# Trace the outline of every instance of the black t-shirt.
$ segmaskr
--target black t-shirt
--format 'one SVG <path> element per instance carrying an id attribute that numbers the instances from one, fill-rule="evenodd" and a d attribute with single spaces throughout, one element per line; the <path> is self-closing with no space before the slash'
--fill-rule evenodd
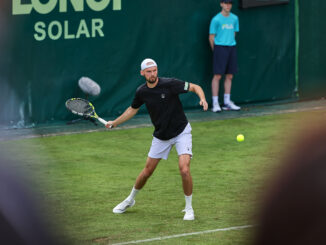
<path id="1" fill-rule="evenodd" d="M 184 129 L 188 123 L 187 119 L 184 112 L 178 94 L 189 92 L 189 83 L 178 80 L 174 78 L 159 78 L 157 85 L 153 88 L 149 88 L 146 83 L 140 86 L 137 90 L 133 101 L 131 107 L 135 109 L 139 108 L 143 104 L 145 103 L 150 116 L 152 122 L 155 128 L 153 135 L 158 138 L 162 140 L 167 140 L 172 138 L 180 134 Z"/>

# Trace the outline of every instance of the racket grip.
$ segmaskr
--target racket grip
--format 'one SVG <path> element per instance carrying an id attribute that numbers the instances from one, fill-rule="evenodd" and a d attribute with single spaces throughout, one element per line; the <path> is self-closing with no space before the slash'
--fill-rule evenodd
<path id="1" fill-rule="evenodd" d="M 108 122 L 103 119 L 99 117 L 98 119 L 102 124 L 106 125 L 107 123 Z"/>

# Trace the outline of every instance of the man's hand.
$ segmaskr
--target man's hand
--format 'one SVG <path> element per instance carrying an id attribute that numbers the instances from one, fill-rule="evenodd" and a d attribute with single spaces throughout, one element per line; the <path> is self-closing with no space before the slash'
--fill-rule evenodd
<path id="1" fill-rule="evenodd" d="M 199 104 L 202 106 L 204 111 L 207 111 L 208 107 L 208 104 L 206 100 L 202 99 L 203 100 L 200 100 Z"/>
<path id="2" fill-rule="evenodd" d="M 118 117 L 118 118 L 113 121 L 108 121 L 106 125 L 105 124 L 106 128 L 111 128 L 116 127 L 121 124 L 130 119 L 138 112 L 139 108 L 135 109 L 136 108 L 128 107 L 123 114 Z"/>
<path id="3" fill-rule="evenodd" d="M 105 126 L 105 127 L 110 129 L 114 127 L 115 127 L 114 122 L 115 121 L 108 121 L 106 125 Z"/>

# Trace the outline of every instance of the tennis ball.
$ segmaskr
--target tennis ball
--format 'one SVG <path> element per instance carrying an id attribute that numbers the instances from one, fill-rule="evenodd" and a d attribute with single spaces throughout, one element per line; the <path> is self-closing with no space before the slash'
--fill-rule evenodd
<path id="1" fill-rule="evenodd" d="M 237 135 L 237 138 L 236 138 L 238 142 L 240 142 L 244 141 L 244 135 L 242 134 Z"/>

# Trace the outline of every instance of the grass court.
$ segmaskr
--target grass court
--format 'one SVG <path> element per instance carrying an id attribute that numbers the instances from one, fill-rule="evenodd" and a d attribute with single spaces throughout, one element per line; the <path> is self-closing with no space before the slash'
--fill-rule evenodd
<path id="1" fill-rule="evenodd" d="M 48 217 L 47 222 L 55 227 L 60 226 L 59 233 L 71 238 L 70 244 L 113 244 L 217 229 L 256 224 L 255 215 L 259 207 L 259 197 L 263 192 L 273 172 L 278 169 L 280 160 L 295 139 L 307 125 L 311 128 L 326 117 L 326 108 L 320 110 L 283 114 L 198 122 L 192 122 L 193 146 L 193 158 L 191 164 L 191 171 L 194 183 L 193 202 L 196 217 L 195 221 L 183 221 L 184 198 L 179 171 L 176 151 L 173 149 L 167 161 L 162 160 L 153 175 L 136 197 L 136 205 L 121 215 L 113 214 L 112 209 L 128 195 L 138 174 L 144 166 L 151 141 L 153 128 L 149 127 L 126 129 L 18 140 L 0 142 L 0 147 L 4 149 L 12 159 L 18 160 L 15 166 L 27 176 L 37 196 L 43 200 L 45 205 L 39 210 Z M 254 228 L 245 229 L 213 232 L 148 242 L 145 244 L 251 244 Z M 246 137 L 244 142 L 236 142 L 236 136 L 241 133 Z"/>

